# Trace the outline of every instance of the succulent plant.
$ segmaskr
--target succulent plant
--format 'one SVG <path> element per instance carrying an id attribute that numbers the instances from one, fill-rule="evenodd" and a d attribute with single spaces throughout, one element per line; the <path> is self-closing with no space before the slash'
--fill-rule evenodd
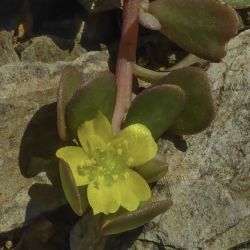
<path id="1" fill-rule="evenodd" d="M 163 156 L 157 154 L 157 146 L 155 141 L 166 132 L 181 135 L 188 135 L 197 133 L 207 128 L 211 123 L 215 115 L 215 111 L 209 81 L 204 70 L 190 65 L 202 59 L 217 62 L 226 55 L 226 43 L 238 32 L 240 25 L 239 16 L 231 6 L 218 0 L 157 0 L 153 1 L 129 0 L 124 0 L 122 7 L 123 11 L 123 22 L 121 39 L 119 48 L 115 75 L 109 71 L 101 72 L 85 83 L 75 67 L 66 67 L 63 71 L 59 86 L 57 106 L 58 121 L 58 132 L 61 140 L 71 145 L 57 150 L 57 155 L 60 159 L 60 175 L 63 189 L 66 197 L 73 210 L 88 223 L 93 220 L 93 228 L 85 234 L 86 243 L 93 240 L 107 235 L 120 233 L 140 226 L 169 208 L 172 203 L 170 199 L 164 198 L 151 197 L 150 187 L 147 183 L 155 182 L 164 176 L 167 171 L 167 164 Z M 177 65 L 163 72 L 157 72 L 136 65 L 136 54 L 139 23 L 146 27 L 161 33 L 188 53 L 193 53 Z M 146 88 L 141 88 L 132 102 L 132 91 L 133 77 L 147 81 L 151 85 Z M 224 1 L 236 7 L 241 7 L 249 1 Z M 99 6 L 104 5 L 104 1 L 98 1 Z M 84 5 L 91 2 L 81 0 Z M 111 5 L 117 3 L 117 1 L 111 1 Z"/>

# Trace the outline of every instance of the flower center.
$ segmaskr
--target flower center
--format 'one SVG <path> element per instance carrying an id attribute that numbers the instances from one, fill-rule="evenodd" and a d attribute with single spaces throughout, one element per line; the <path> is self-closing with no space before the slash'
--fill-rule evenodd
<path id="1" fill-rule="evenodd" d="M 94 155 L 92 159 L 87 160 L 79 166 L 78 170 L 79 174 L 83 175 L 88 176 L 90 182 L 92 181 L 99 177 L 99 178 L 104 180 L 107 185 L 111 184 L 115 181 L 126 178 L 125 169 L 133 162 L 133 158 L 125 159 L 124 156 L 122 147 L 124 143 L 124 141 L 120 147 L 116 148 L 109 146 L 104 150 L 98 149 L 96 150 Z"/>

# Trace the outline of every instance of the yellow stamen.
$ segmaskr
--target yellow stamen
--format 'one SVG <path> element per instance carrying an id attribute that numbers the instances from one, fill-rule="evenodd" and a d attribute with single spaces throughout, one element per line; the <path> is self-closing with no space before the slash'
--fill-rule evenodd
<path id="1" fill-rule="evenodd" d="M 127 161 L 127 164 L 130 165 L 134 162 L 134 159 L 131 157 L 129 157 Z"/>
<path id="2" fill-rule="evenodd" d="M 127 179 L 129 175 L 129 173 L 128 172 L 124 173 L 125 180 L 126 179 Z"/>
<path id="3" fill-rule="evenodd" d="M 122 144 L 127 147 L 128 146 L 128 142 L 125 138 L 125 140 L 123 140 Z"/>
<path id="4" fill-rule="evenodd" d="M 117 152 L 118 155 L 122 155 L 122 148 L 118 148 L 116 152 Z"/>
<path id="5" fill-rule="evenodd" d="M 86 166 L 88 167 L 93 165 L 92 160 L 86 160 L 85 165 Z"/>
<path id="6" fill-rule="evenodd" d="M 114 178 L 112 179 L 117 180 L 118 179 L 118 175 L 116 174 L 115 174 L 111 176 Z"/>
<path id="7" fill-rule="evenodd" d="M 99 171 L 103 171 L 104 167 L 103 169 L 103 166 L 97 166 L 97 168 Z"/>

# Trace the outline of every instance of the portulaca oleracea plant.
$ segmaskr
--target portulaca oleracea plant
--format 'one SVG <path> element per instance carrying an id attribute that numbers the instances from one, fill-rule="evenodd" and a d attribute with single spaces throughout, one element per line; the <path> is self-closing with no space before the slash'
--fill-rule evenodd
<path id="1" fill-rule="evenodd" d="M 143 124 L 133 124 L 124 129 L 114 136 L 112 132 L 112 128 L 110 123 L 106 117 L 102 114 L 98 113 L 97 117 L 90 121 L 87 121 L 78 127 L 78 136 L 81 146 L 70 146 L 62 148 L 57 151 L 57 156 L 65 161 L 70 167 L 77 186 L 81 186 L 88 185 L 87 192 L 88 201 L 93 210 L 93 214 L 103 213 L 108 214 L 117 212 L 120 206 L 130 211 L 136 210 L 139 206 L 140 202 L 149 200 L 151 196 L 150 188 L 146 181 L 135 171 L 132 168 L 150 161 L 157 153 L 157 146 L 149 130 Z"/>
<path id="2" fill-rule="evenodd" d="M 109 71 L 97 73 L 93 78 L 84 82 L 81 75 L 75 67 L 66 67 L 63 71 L 59 86 L 57 108 L 57 124 L 59 137 L 67 146 L 58 149 L 56 155 L 59 159 L 59 166 L 62 188 L 71 207 L 87 223 L 92 224 L 83 234 L 87 249 L 104 249 L 106 236 L 123 232 L 137 228 L 168 209 L 173 204 L 168 197 L 152 197 L 151 184 L 163 177 L 167 171 L 167 163 L 163 155 L 159 154 L 156 140 L 165 133 L 184 135 L 195 134 L 207 128 L 213 120 L 215 111 L 209 82 L 205 72 L 199 67 L 191 66 L 201 59 L 217 62 L 226 55 L 225 45 L 235 35 L 241 27 L 240 17 L 233 7 L 237 7 L 237 1 L 228 1 L 210 0 L 158 0 L 152 1 L 130 0 L 116 1 L 114 7 L 121 5 L 123 15 L 121 36 L 115 74 Z M 136 64 L 136 57 L 139 23 L 145 27 L 161 33 L 171 41 L 190 54 L 179 63 L 163 72 L 150 70 Z M 150 83 L 150 87 L 140 88 L 132 102 L 133 77 Z M 94 1 L 91 7 L 92 12 L 99 4 L 103 6 L 105 1 Z"/>

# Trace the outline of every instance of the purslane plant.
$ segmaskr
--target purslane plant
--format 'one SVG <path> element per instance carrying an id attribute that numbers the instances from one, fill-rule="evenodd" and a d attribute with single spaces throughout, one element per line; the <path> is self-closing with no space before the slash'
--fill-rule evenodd
<path id="1" fill-rule="evenodd" d="M 226 55 L 225 46 L 229 39 L 236 35 L 240 26 L 239 16 L 234 9 L 218 0 L 157 0 L 153 1 L 129 0 L 124 0 L 122 5 L 123 15 L 122 31 L 115 75 L 108 71 L 100 73 L 86 82 L 82 82 L 81 74 L 73 67 L 65 67 L 61 77 L 58 95 L 57 110 L 58 115 L 57 120 L 58 132 L 61 140 L 71 145 L 57 150 L 57 157 L 61 159 L 59 166 L 62 185 L 66 197 L 74 211 L 84 218 L 85 214 L 95 214 L 85 218 L 96 220 L 93 224 L 93 231 L 86 232 L 86 246 L 91 243 L 94 249 L 103 247 L 96 240 L 103 236 L 127 231 L 142 225 L 169 208 L 172 203 L 169 198 L 160 199 L 151 196 L 149 183 L 155 182 L 166 174 L 167 166 L 164 156 L 157 153 L 157 146 L 155 141 L 166 132 L 180 135 L 195 134 L 207 128 L 213 120 L 215 112 L 210 85 L 205 72 L 201 68 L 190 66 L 197 61 L 179 63 L 178 67 L 165 72 L 156 72 L 136 65 L 136 54 L 139 23 L 150 29 L 157 30 L 184 50 L 195 55 L 196 60 L 200 58 L 216 62 Z M 133 76 L 148 82 L 152 85 L 140 91 L 132 102 L 132 94 Z M 88 211 L 89 205 L 92 210 Z"/>
<path id="2" fill-rule="evenodd" d="M 151 160 L 155 155 L 157 151 L 157 146 L 149 130 L 144 125 L 138 124 L 134 124 L 127 127 L 114 136 L 112 132 L 112 128 L 110 123 L 106 117 L 102 114 L 98 113 L 97 117 L 90 121 L 87 121 L 78 127 L 78 138 L 82 147 L 73 146 L 69 146 L 62 148 L 57 151 L 57 157 L 65 161 L 70 167 L 74 177 L 77 186 L 81 186 L 88 185 L 87 192 L 88 201 L 93 210 L 93 214 L 103 213 L 108 214 L 117 212 L 120 206 L 130 211 L 136 210 L 142 201 L 148 201 L 151 196 L 150 188 L 146 181 L 135 171 L 131 168 L 141 165 Z"/>

